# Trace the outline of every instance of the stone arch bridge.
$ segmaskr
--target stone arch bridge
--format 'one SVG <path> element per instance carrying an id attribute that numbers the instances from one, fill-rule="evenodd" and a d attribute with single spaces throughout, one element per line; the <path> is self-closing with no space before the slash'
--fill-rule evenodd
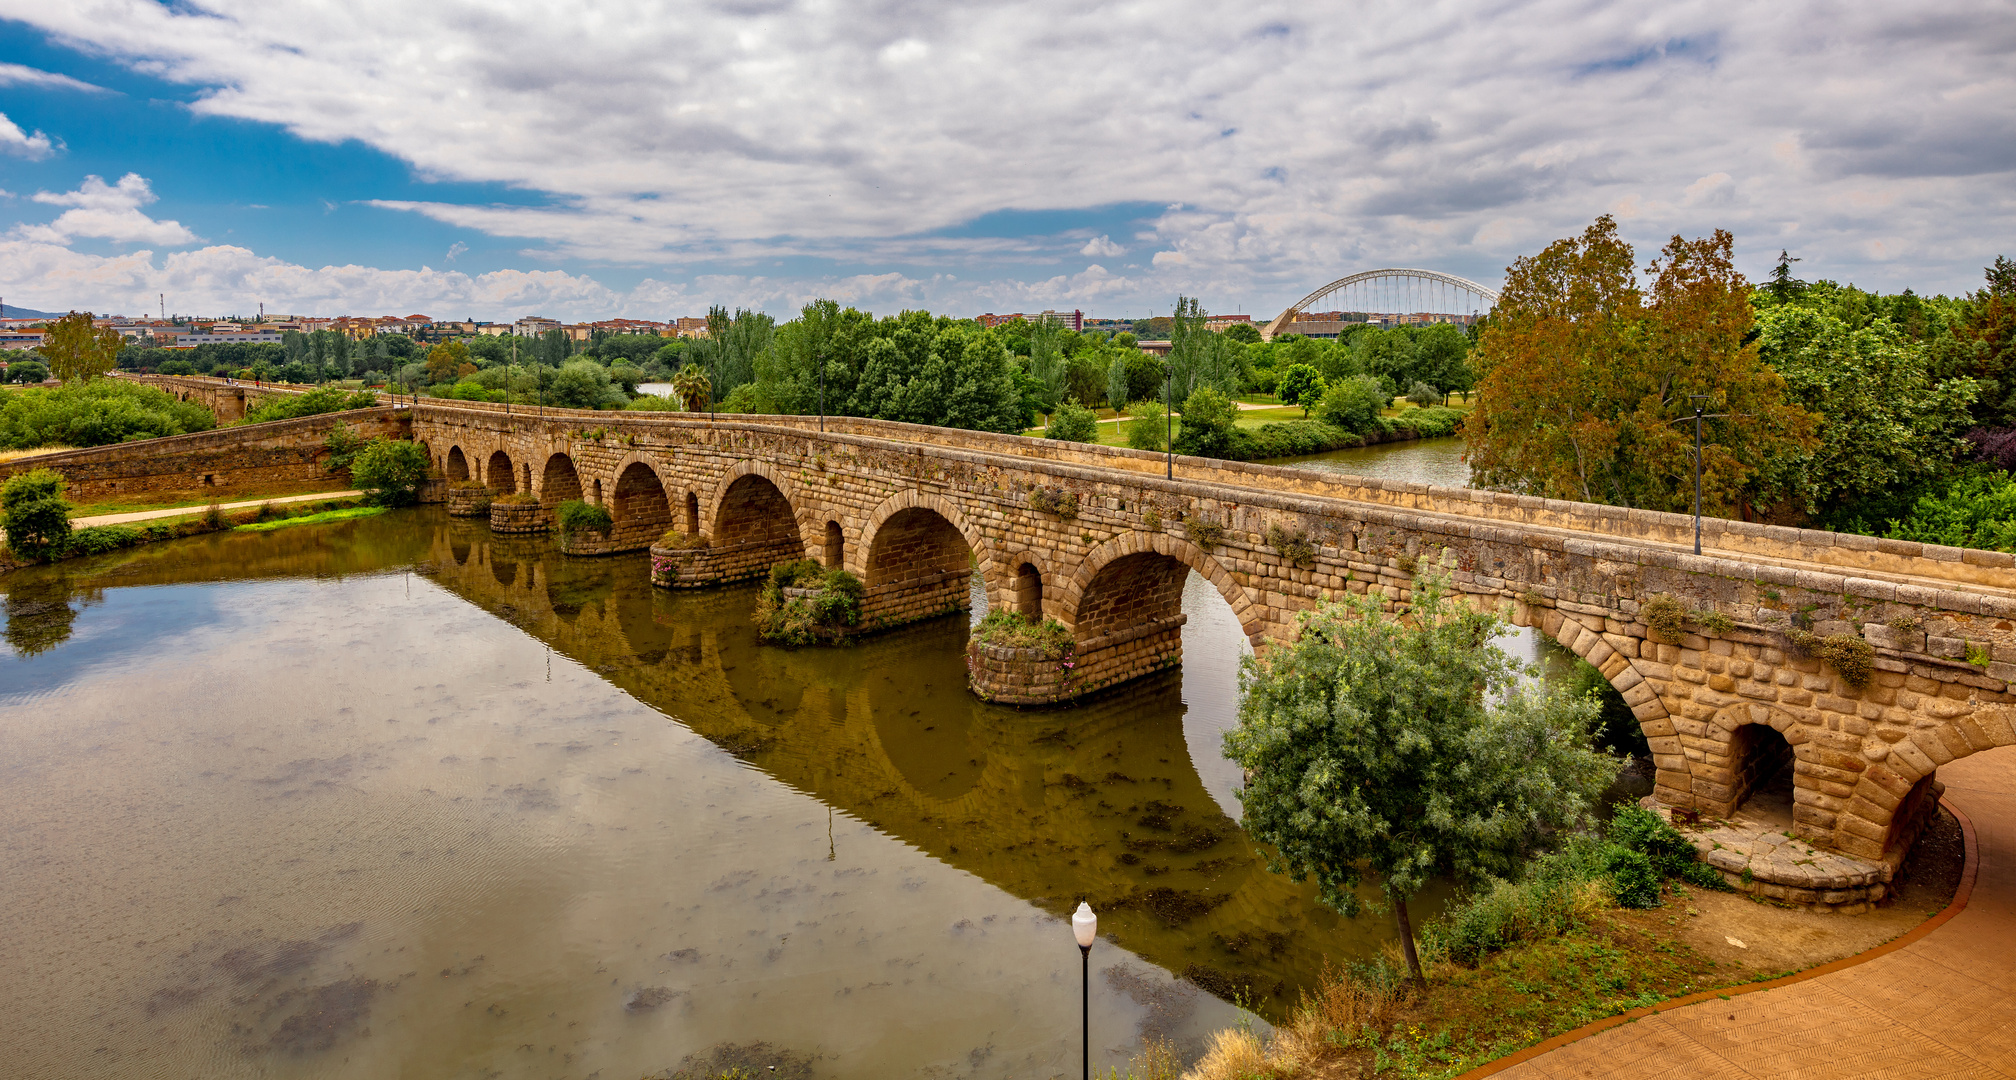
<path id="1" fill-rule="evenodd" d="M 535 528 L 568 498 L 605 505 L 614 527 L 569 549 L 580 554 L 653 548 L 654 581 L 686 588 L 760 575 L 778 561 L 809 556 L 862 577 L 867 621 L 887 626 L 965 608 L 976 568 L 992 608 L 1057 619 L 1073 634 L 1073 667 L 1027 650 L 975 649 L 972 684 L 981 695 L 1022 704 L 1074 698 L 1180 662 L 1181 585 L 1193 569 L 1218 589 L 1255 645 L 1292 638 L 1298 614 L 1328 598 L 1375 589 L 1403 604 L 1419 571 L 1445 572 L 1456 594 L 1538 629 L 1599 668 L 1632 707 L 1654 753 L 1657 801 L 1679 812 L 1724 817 L 1791 758 L 1794 833 L 1843 865 L 1807 875 L 1790 900 L 1840 905 L 1876 898 L 1934 802 L 1939 764 L 2016 740 L 2016 560 L 2005 554 L 1717 520 L 1704 522 L 1703 555 L 1693 555 L 1690 517 L 1202 459 L 1072 443 L 845 418 L 765 417 L 514 409 L 422 399 L 408 411 L 411 432 L 450 480 L 483 486 Z M 1828 661 L 1824 640 L 1865 642 Z"/>

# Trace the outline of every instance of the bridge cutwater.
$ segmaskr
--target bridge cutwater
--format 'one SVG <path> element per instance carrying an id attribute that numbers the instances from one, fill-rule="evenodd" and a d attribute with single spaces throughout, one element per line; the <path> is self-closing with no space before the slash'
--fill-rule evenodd
<path id="1" fill-rule="evenodd" d="M 965 609 L 976 568 L 991 608 L 1056 619 L 1073 633 L 1075 668 L 1020 650 L 987 650 L 972 663 L 972 691 L 988 699 L 1027 705 L 1083 697 L 1181 662 L 1182 584 L 1193 569 L 1221 593 L 1256 647 L 1293 637 L 1299 614 L 1330 598 L 1373 590 L 1404 604 L 1418 573 L 1447 574 L 1456 597 L 1507 612 L 1597 666 L 1632 707 L 1654 753 L 1657 801 L 1679 812 L 1725 817 L 1790 755 L 1794 772 L 1794 833 L 1820 853 L 1783 892 L 1792 901 L 1851 906 L 1877 898 L 1937 800 L 1937 766 L 2016 739 L 2016 558 L 1998 553 L 1722 520 L 1707 520 L 1698 557 L 1689 516 L 1184 457 L 1168 480 L 1159 453 L 842 417 L 743 416 L 558 410 L 421 399 L 391 413 L 451 481 L 476 481 L 498 496 L 489 513 L 499 531 L 546 530 L 560 501 L 579 498 L 608 508 L 614 527 L 567 549 L 582 555 L 652 549 L 654 583 L 684 589 L 759 576 L 777 562 L 810 556 L 864 580 L 864 623 L 886 627 Z M 1787 640 L 1795 626 L 1816 636 L 1858 635 L 1874 648 L 1871 671 L 1846 675 Z M 146 376 L 144 380 L 228 414 L 268 391 L 209 379 Z M 1694 616 L 1684 628 L 1654 629 L 1645 605 L 1669 596 Z M 131 445 L 37 459 L 64 469 Z M 657 544 L 672 529 L 687 536 L 676 548 Z"/>

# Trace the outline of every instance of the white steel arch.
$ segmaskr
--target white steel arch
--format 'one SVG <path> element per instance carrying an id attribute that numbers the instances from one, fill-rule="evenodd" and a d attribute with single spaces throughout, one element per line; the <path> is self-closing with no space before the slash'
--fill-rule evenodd
<path id="1" fill-rule="evenodd" d="M 1397 279 L 1474 294 L 1484 299 L 1488 305 L 1495 305 L 1499 297 L 1498 292 L 1468 279 L 1435 271 L 1413 268 L 1382 268 L 1352 274 L 1332 282 L 1310 293 L 1275 317 L 1262 331 L 1263 340 L 1270 340 L 1299 315 L 1314 308 L 1328 296 L 1355 285 L 1382 279 Z"/>

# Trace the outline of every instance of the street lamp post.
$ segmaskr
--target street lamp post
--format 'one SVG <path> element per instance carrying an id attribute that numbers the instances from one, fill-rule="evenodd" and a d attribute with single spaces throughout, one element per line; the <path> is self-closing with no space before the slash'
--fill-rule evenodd
<path id="1" fill-rule="evenodd" d="M 819 430 L 822 434 L 824 430 L 824 382 L 825 364 L 822 357 L 820 361 L 819 376 Z"/>
<path id="2" fill-rule="evenodd" d="M 1087 902 L 1082 900 L 1071 919 L 1074 936 L 1081 952 L 1081 975 L 1082 1067 L 1085 1080 L 1090 1080 L 1089 1057 L 1089 952 L 1096 937 L 1096 916 Z"/>
<path id="3" fill-rule="evenodd" d="M 1689 395 L 1694 404 L 1695 437 L 1694 460 L 1694 554 L 1698 556 L 1701 552 L 1702 516 L 1702 423 L 1704 412 L 1702 402 L 1708 399 L 1709 395 Z"/>
<path id="4" fill-rule="evenodd" d="M 1173 372 L 1165 367 L 1165 478 L 1173 480 Z"/>

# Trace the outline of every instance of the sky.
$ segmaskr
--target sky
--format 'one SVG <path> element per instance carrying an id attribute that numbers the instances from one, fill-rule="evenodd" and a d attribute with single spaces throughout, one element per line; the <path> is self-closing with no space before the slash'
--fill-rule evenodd
<path id="1" fill-rule="evenodd" d="M 1917 0 L 1913 4 L 1382 0 L 1359 3 L 832 0 L 348 0 L 0 0 L 0 297 L 8 306 L 107 313 L 429 315 L 438 318 L 670 318 L 725 304 L 786 315 L 821 296 L 884 314 L 915 307 L 954 315 L 1075 308 L 1103 318 L 1167 314 L 1180 294 L 1200 297 L 1208 311 L 1269 317 L 1326 281 L 1378 267 L 1421 267 L 1498 286 L 1508 264 L 1611 213 L 1647 264 L 1667 237 L 1731 230 L 1743 272 L 1760 279 L 1787 249 L 1799 274 L 1888 291 L 1966 292 L 2016 241 L 2016 11 L 2006 0 Z"/>

